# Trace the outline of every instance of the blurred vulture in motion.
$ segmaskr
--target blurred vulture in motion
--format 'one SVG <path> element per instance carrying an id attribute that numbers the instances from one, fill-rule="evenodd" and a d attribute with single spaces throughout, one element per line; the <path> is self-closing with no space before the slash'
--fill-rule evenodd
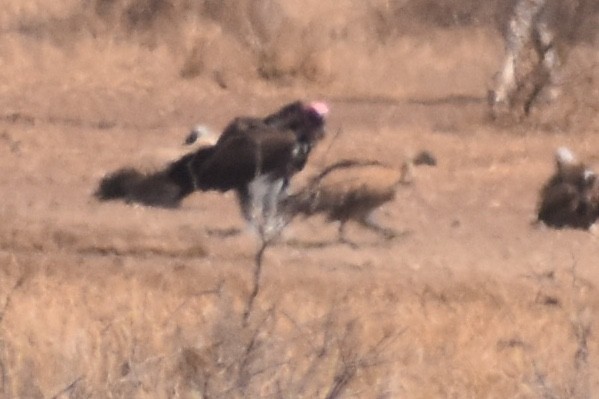
<path id="1" fill-rule="evenodd" d="M 550 227 L 558 228 L 569 227 L 583 229 L 589 229 L 595 222 L 599 214 L 599 182 L 596 174 L 585 165 L 577 160 L 569 149 L 562 147 L 555 152 L 556 170 L 541 190 L 537 219 Z"/>
<path id="2" fill-rule="evenodd" d="M 237 194 L 243 216 L 256 227 L 271 230 L 277 228 L 278 205 L 292 176 L 303 169 L 315 144 L 324 137 L 325 118 L 328 112 L 328 106 L 322 102 L 305 103 L 298 101 L 286 105 L 276 112 L 264 118 L 248 117 L 239 117 L 230 122 L 214 145 L 209 145 L 185 155 L 159 171 L 147 174 L 131 168 L 121 169 L 105 177 L 101 182 L 95 194 L 100 200 L 122 199 L 126 201 L 161 207 L 177 207 L 186 196 L 197 190 L 204 191 L 213 190 L 223 192 L 234 190 Z M 193 143 L 201 132 L 195 131 L 188 136 L 185 143 Z"/>
<path id="3" fill-rule="evenodd" d="M 352 220 L 387 239 L 397 237 L 397 232 L 390 228 L 384 227 L 376 223 L 372 213 L 382 205 L 394 199 L 399 184 L 410 184 L 412 177 L 412 169 L 414 165 L 425 165 L 436 166 L 436 160 L 430 153 L 423 151 L 415 157 L 404 162 L 400 170 L 383 164 L 377 161 L 359 160 L 343 160 L 329 166 L 309 181 L 307 185 L 296 193 L 289 196 L 285 201 L 285 209 L 290 219 L 298 215 L 310 216 L 317 214 L 323 214 L 329 222 L 339 222 L 338 233 L 339 241 L 354 246 L 345 236 L 344 231 L 346 223 Z"/>

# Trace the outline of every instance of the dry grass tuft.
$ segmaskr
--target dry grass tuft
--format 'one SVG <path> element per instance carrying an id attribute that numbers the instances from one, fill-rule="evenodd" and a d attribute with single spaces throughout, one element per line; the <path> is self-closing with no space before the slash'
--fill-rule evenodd
<path id="1" fill-rule="evenodd" d="M 526 276 L 522 283 L 489 281 L 483 276 L 471 276 L 470 281 L 436 282 L 424 280 L 401 285 L 340 283 L 335 294 L 321 295 L 317 286 L 294 285 L 276 286 L 267 274 L 248 323 L 243 321 L 244 295 L 229 276 L 219 280 L 184 267 L 175 269 L 173 277 L 162 271 L 131 271 L 114 266 L 101 272 L 85 266 L 60 267 L 54 261 L 69 258 L 49 257 L 44 266 L 34 266 L 34 256 L 3 256 L 0 325 L 2 392 L 8 397 L 201 397 L 252 397 L 261 396 L 326 397 L 443 397 L 466 394 L 482 396 L 492 393 L 504 397 L 587 397 L 594 387 L 590 356 L 598 348 L 594 337 L 596 303 L 595 288 L 578 275 L 575 260 L 570 268 Z"/>
<path id="2" fill-rule="evenodd" d="M 123 66 L 134 74 L 123 85 L 147 87 L 147 76 L 157 69 L 165 70 L 172 79 L 196 80 L 195 84 L 211 84 L 214 90 L 255 90 L 263 87 L 323 91 L 339 96 L 407 98 L 424 89 L 419 82 L 427 82 L 425 98 L 455 94 L 482 97 L 491 75 L 497 71 L 502 48 L 500 36 L 512 3 L 493 0 L 482 2 L 457 0 L 441 4 L 433 1 L 373 1 L 357 4 L 349 0 L 324 5 L 314 0 L 304 2 L 264 0 L 255 1 L 119 0 L 68 1 L 50 5 L 38 0 L 27 1 L 27 7 L 15 0 L 10 0 L 0 13 L 0 19 L 6 28 L 0 34 L 0 51 L 4 56 L 4 75 L 24 87 L 35 82 L 35 75 L 41 81 L 56 79 L 65 69 L 74 75 L 73 84 L 102 85 L 107 81 L 121 81 Z M 570 18 L 562 20 L 565 42 L 592 46 L 597 40 L 596 23 L 599 13 L 592 0 L 585 0 L 579 5 L 586 17 L 573 23 Z M 553 117 L 546 125 L 558 120 L 563 128 L 573 129 L 579 126 L 577 121 L 590 119 L 588 108 L 578 113 L 580 97 L 596 106 L 595 101 L 577 84 L 572 84 L 574 98 L 566 96 L 565 116 L 550 110 L 543 114 Z M 593 66 L 576 61 L 566 64 L 572 75 L 594 78 Z M 460 72 L 476 64 L 478 73 L 461 76 Z M 422 69 L 423 62 L 435 67 Z M 29 76 L 28 81 L 21 81 L 21 76 Z M 564 7 L 573 8 L 570 0 Z"/>

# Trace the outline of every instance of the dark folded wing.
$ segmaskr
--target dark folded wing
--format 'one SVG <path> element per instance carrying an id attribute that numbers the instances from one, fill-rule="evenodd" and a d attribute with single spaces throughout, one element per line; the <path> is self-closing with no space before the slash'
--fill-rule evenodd
<path id="1" fill-rule="evenodd" d="M 580 198 L 580 194 L 574 185 L 566 183 L 560 183 L 546 187 L 543 191 L 539 208 L 538 218 L 543 221 L 551 225 L 562 226 L 576 224 L 577 214 L 577 209 L 579 205 Z"/>
<path id="2" fill-rule="evenodd" d="M 257 132 L 259 133 L 262 129 L 267 128 L 266 124 L 260 118 L 250 117 L 237 117 L 230 122 L 225 128 L 223 132 L 220 136 L 217 142 L 218 145 L 222 144 L 225 141 L 239 136 L 240 135 L 252 135 Z"/>
<path id="3" fill-rule="evenodd" d="M 251 129 L 243 134 L 232 134 L 226 139 L 216 145 L 210 157 L 193 165 L 193 169 L 197 180 L 197 184 L 200 189 L 214 189 L 224 191 L 235 189 L 245 186 L 258 175 L 271 174 L 275 177 L 281 177 L 287 175 L 295 143 L 295 137 L 290 133 L 283 133 L 274 129 L 263 128 L 259 126 L 259 129 Z"/>

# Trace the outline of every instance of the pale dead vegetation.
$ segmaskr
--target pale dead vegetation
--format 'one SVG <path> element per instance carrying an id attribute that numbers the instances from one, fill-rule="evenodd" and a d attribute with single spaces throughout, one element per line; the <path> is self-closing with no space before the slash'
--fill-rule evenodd
<path id="1" fill-rule="evenodd" d="M 10 0 L 0 12 L 3 29 L 0 33 L 3 73 L 12 83 L 28 89 L 39 81 L 57 83 L 64 72 L 72 76 L 70 85 L 96 90 L 111 86 L 124 90 L 154 90 L 157 86 L 148 78 L 160 72 L 171 78 L 160 83 L 171 85 L 182 77 L 187 84 L 201 85 L 207 96 L 225 90 L 244 92 L 258 88 L 266 91 L 281 87 L 304 92 L 307 88 L 339 97 L 374 97 L 423 99 L 443 97 L 449 91 L 454 95 L 484 99 L 503 52 L 502 33 L 513 2 L 492 0 L 481 2 L 458 0 L 449 2 L 385 0 L 322 2 L 314 1 L 300 2 L 268 0 L 249 1 L 121 0 L 63 1 L 49 5 L 39 0 L 24 1 Z M 597 81 L 596 49 L 599 12 L 593 0 L 563 2 L 566 11 L 576 8 L 583 17 L 565 18 L 558 31 L 563 34 L 565 88 L 564 99 L 554 107 L 535 109 L 530 124 L 561 130 L 583 128 L 596 112 L 596 93 L 588 91 L 588 81 Z M 119 73 L 124 64 L 130 69 L 126 75 Z M 422 69 L 422 63 L 432 63 L 434 68 Z M 460 72 L 467 68 L 471 71 L 465 76 Z M 164 112 L 168 112 L 172 105 L 164 105 Z M 64 82 L 58 90 L 67 90 Z M 389 79 L 389 71 L 393 72 L 394 79 Z"/>
<path id="2" fill-rule="evenodd" d="M 318 286 L 288 285 L 283 291 L 267 279 L 248 322 L 243 322 L 243 291 L 236 290 L 235 268 L 228 268 L 220 278 L 181 264 L 170 271 L 141 270 L 116 264 L 98 270 L 94 262 L 67 265 L 70 256 L 51 256 L 37 266 L 24 267 L 37 257 L 3 255 L 2 298 L 0 315 L 2 387 L 5 397 L 65 397 L 69 398 L 96 397 L 324 397 L 445 397 L 467 393 L 474 396 L 585 398 L 597 387 L 589 363 L 598 346 L 593 338 L 597 303 L 595 287 L 577 275 L 576 259 L 570 268 L 523 275 L 519 282 L 473 280 L 447 282 L 418 279 L 418 284 L 385 285 L 369 279 L 361 284 L 342 282 L 324 296 Z"/>
<path id="3" fill-rule="evenodd" d="M 599 39 L 597 24 L 599 17 L 599 8 L 596 3 L 583 1 L 542 1 L 538 2 L 518 1 L 505 31 L 505 62 L 495 77 L 495 88 L 489 91 L 489 101 L 491 117 L 501 124 L 520 124 L 524 122 L 549 126 L 555 130 L 569 130 L 572 119 L 576 117 L 586 119 L 588 110 L 579 101 L 584 97 L 592 98 L 587 91 L 580 96 L 581 90 L 574 81 L 580 76 L 584 80 L 593 80 L 596 57 L 592 57 L 591 65 L 571 55 L 576 44 L 595 45 Z"/>

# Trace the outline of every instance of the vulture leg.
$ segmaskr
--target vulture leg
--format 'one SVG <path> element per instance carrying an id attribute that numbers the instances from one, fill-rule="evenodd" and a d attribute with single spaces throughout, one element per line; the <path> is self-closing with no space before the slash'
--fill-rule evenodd
<path id="1" fill-rule="evenodd" d="M 285 195 L 285 179 L 281 178 L 269 184 L 268 188 L 263 199 L 262 209 L 263 207 L 264 232 L 267 238 L 274 238 L 282 230 L 285 224 L 283 216 L 279 211 L 279 206 Z"/>
<path id="2" fill-rule="evenodd" d="M 249 187 L 245 186 L 240 188 L 236 191 L 237 197 L 241 212 L 243 217 L 246 221 L 251 223 L 253 219 L 253 207 L 252 200 L 250 196 Z"/>
<path id="3" fill-rule="evenodd" d="M 398 236 L 398 232 L 391 228 L 384 227 L 377 223 L 372 213 L 371 213 L 359 219 L 360 224 L 374 232 L 383 236 L 385 239 L 390 240 L 395 238 Z"/>
<path id="4" fill-rule="evenodd" d="M 357 249 L 358 245 L 352 241 L 345 237 L 345 225 L 347 221 L 342 219 L 339 223 L 338 230 L 338 239 L 339 243 L 347 245 L 353 249 Z"/>
<path id="5" fill-rule="evenodd" d="M 268 241 L 276 237 L 285 225 L 284 220 L 279 211 L 279 205 L 282 199 L 284 188 L 284 179 L 280 178 L 270 182 L 270 176 L 262 176 L 257 178 L 249 184 L 247 191 L 239 191 L 240 202 L 244 216 L 253 226 L 261 236 L 263 240 Z"/>

